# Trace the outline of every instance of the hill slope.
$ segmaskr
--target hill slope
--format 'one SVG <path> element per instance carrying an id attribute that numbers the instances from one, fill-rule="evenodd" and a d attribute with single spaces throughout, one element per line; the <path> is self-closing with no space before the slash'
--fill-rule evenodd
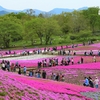
<path id="1" fill-rule="evenodd" d="M 85 87 L 69 84 L 64 83 L 60 82 L 56 82 L 48 80 L 39 79 L 35 78 L 31 78 L 21 75 L 22 76 L 9 72 L 5 72 L 1 70 L 0 71 L 0 98 L 5 100 L 12 100 L 14 98 L 16 100 L 92 100 L 88 98 L 88 99 L 80 94 L 81 91 L 85 92 L 88 91 L 95 91 L 95 89 Z"/>

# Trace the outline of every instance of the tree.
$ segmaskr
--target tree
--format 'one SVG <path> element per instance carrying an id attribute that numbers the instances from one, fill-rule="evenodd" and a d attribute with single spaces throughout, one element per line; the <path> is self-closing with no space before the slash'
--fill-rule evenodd
<path id="1" fill-rule="evenodd" d="M 63 34 L 61 35 L 64 35 L 68 33 L 70 29 L 69 24 L 68 26 L 68 21 L 70 17 L 69 16 L 68 17 L 69 13 L 64 13 L 66 12 L 63 13 L 59 15 L 53 15 L 52 18 L 57 21 L 59 25 L 61 28 Z"/>
<path id="2" fill-rule="evenodd" d="M 41 12 L 38 16 L 38 17 L 43 18 L 44 18 L 44 16 Z"/>
<path id="3" fill-rule="evenodd" d="M 90 32 L 91 31 L 81 31 L 81 35 L 80 33 L 77 37 L 77 39 L 84 41 L 84 42 L 89 41 L 89 37 L 91 37 L 92 36 Z"/>
<path id="4" fill-rule="evenodd" d="M 31 16 L 32 16 L 36 13 L 35 12 L 33 9 L 30 9 L 26 10 L 26 13 Z"/>
<path id="5" fill-rule="evenodd" d="M 88 22 L 91 30 L 93 34 L 94 34 L 97 28 L 98 26 L 99 28 L 99 23 L 98 25 L 99 21 L 98 22 L 99 18 L 98 15 L 99 17 L 98 13 L 99 9 L 98 7 L 92 7 L 90 8 L 86 9 L 88 10 L 83 10 L 83 15 L 84 15 L 87 20 L 88 18 Z"/>
<path id="6" fill-rule="evenodd" d="M 45 23 L 43 24 L 44 28 L 44 30 L 43 34 L 44 32 L 43 36 L 45 40 L 45 44 L 47 45 L 50 41 L 52 38 L 53 37 L 56 35 L 61 33 L 61 29 L 60 26 L 59 26 L 57 21 L 52 19 L 53 18 L 47 18 L 46 20 L 45 18 Z"/>
<path id="7" fill-rule="evenodd" d="M 72 12 L 69 16 L 68 24 L 70 28 L 70 32 L 75 33 L 80 33 L 81 30 L 83 30 L 87 29 L 87 23 L 85 18 L 82 13 L 82 11 L 76 11 L 76 10 Z"/>
<path id="8" fill-rule="evenodd" d="M 12 41 L 12 36 L 15 34 L 20 34 L 22 32 L 20 24 L 16 23 L 15 23 L 14 19 L 15 21 L 15 17 L 12 17 L 4 16 L 0 18 L 0 40 L 2 41 L 0 41 L 4 47 L 8 48 L 10 45 L 11 39 Z"/>
<path id="9" fill-rule="evenodd" d="M 29 37 L 31 40 L 32 46 L 33 44 L 34 38 L 35 40 L 37 36 L 40 40 L 40 44 L 44 43 L 43 42 L 43 30 L 44 26 L 43 28 L 44 19 L 42 18 L 36 18 L 32 20 L 27 22 L 25 25 L 26 27 L 25 28 L 27 35 L 27 39 Z"/>

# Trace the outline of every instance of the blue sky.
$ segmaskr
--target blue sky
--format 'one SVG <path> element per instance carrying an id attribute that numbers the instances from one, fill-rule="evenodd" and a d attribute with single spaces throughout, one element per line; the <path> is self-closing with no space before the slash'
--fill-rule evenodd
<path id="1" fill-rule="evenodd" d="M 95 7 L 99 6 L 100 8 L 100 0 L 0 0 L 0 6 L 1 6 L 8 9 L 15 10 L 21 10 L 30 8 L 35 9 L 37 9 L 45 11 L 49 11 L 55 8 L 65 8 L 74 9 L 72 8 L 77 9 L 85 6 L 86 7 L 93 7 L 97 6 Z"/>

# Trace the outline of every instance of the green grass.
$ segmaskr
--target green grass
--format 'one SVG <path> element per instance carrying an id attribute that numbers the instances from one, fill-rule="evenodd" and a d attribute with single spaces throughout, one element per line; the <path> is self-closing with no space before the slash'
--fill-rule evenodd
<path id="1" fill-rule="evenodd" d="M 10 49 L 12 50 L 17 49 L 23 49 L 24 45 L 26 48 L 34 48 L 45 47 L 58 46 L 65 45 L 69 45 L 74 43 L 74 44 L 78 43 L 82 43 L 83 41 L 87 42 L 91 39 L 93 39 L 97 41 L 97 40 L 100 41 L 100 36 L 95 36 L 91 37 L 93 36 L 88 37 L 84 40 L 83 38 L 80 38 L 73 40 L 70 39 L 70 35 L 66 35 L 65 37 L 63 36 L 57 36 L 53 37 L 53 39 L 52 44 L 45 45 L 44 41 L 43 39 L 43 43 L 41 46 L 39 39 L 37 39 L 35 44 L 33 45 L 31 45 L 31 41 L 27 40 L 28 41 L 24 40 L 21 40 L 16 42 L 12 42 L 10 45 L 10 48 L 7 48 L 7 50 Z M 15 47 L 12 47 L 12 45 L 15 45 Z"/>
<path id="2" fill-rule="evenodd" d="M 6 96 L 8 94 L 5 92 L 0 92 L 0 96 Z"/>

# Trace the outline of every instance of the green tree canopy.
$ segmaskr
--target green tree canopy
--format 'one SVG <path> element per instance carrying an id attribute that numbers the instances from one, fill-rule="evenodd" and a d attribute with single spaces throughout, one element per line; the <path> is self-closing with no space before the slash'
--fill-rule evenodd
<path id="1" fill-rule="evenodd" d="M 13 38 L 11 37 L 17 36 L 14 34 L 21 34 L 22 30 L 21 29 L 21 25 L 17 23 L 14 22 L 16 21 L 14 17 L 10 17 L 6 16 L 5 17 L 1 17 L 0 20 L 0 41 L 3 46 L 8 48 L 10 45 L 10 43 Z"/>

